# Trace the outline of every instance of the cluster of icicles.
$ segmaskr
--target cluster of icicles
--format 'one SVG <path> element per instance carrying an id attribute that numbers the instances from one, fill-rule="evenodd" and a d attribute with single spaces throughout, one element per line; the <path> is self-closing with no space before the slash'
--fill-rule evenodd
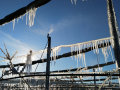
<path id="1" fill-rule="evenodd" d="M 26 26 L 28 23 L 29 27 L 30 27 L 34 25 L 34 21 L 37 9 L 38 8 L 31 8 L 30 10 L 26 11 L 26 14 L 24 14 L 24 15 L 19 17 L 17 20 L 18 23 L 19 18 L 22 18 L 22 20 L 25 15 L 26 15 Z M 71 0 L 71 3 L 76 5 L 77 1 L 78 0 Z M 15 18 L 13 21 L 13 30 L 15 26 Z M 81 0 L 84 1 L 86 0 Z"/>
<path id="2" fill-rule="evenodd" d="M 22 16 L 21 16 L 17 19 L 17 23 L 20 17 L 20 20 L 22 17 L 22 20 L 25 15 L 26 15 L 26 26 L 28 23 L 29 27 L 30 27 L 34 25 L 34 21 L 37 9 L 38 8 L 32 8 L 29 10 L 25 12 L 27 13 Z M 71 0 L 71 3 L 76 5 L 77 1 L 78 0 Z M 13 28 L 14 30 L 16 20 L 15 18 L 13 21 Z M 84 1 L 86 0 L 81 0 Z"/>
<path id="3" fill-rule="evenodd" d="M 56 60 L 56 59 L 58 56 L 61 49 L 62 48 L 66 47 L 70 47 L 71 51 L 71 56 L 73 60 L 73 56 L 76 58 L 74 59 L 81 60 L 82 58 L 84 65 L 85 66 L 86 66 L 85 59 L 85 53 L 81 53 L 81 49 L 82 51 L 83 49 L 91 47 L 91 48 L 95 54 L 99 54 L 99 50 L 98 45 L 101 44 L 106 45 L 105 47 L 101 48 L 101 50 L 104 56 L 105 60 L 106 63 L 107 61 L 108 56 L 110 53 L 112 57 L 112 55 L 111 46 L 113 49 L 114 45 L 112 37 L 107 37 L 109 38 L 106 38 L 95 40 L 90 41 L 86 42 L 73 44 L 69 45 L 62 45 L 55 47 L 51 49 L 51 57 L 54 57 L 50 59 L 53 60 L 51 59 L 55 60 Z M 32 57 L 33 59 L 31 60 L 36 60 L 40 59 L 41 55 L 43 51 L 44 50 L 39 50 L 41 51 L 33 52 Z M 13 59 L 16 60 L 17 60 L 21 58 L 21 59 L 25 59 L 27 55 L 22 55 L 24 56 L 18 56 Z M 42 59 L 46 57 L 47 50 L 45 48 L 44 53 L 44 54 L 42 58 Z M 78 53 L 75 55 L 73 55 L 72 51 L 73 52 L 74 51 Z M 108 43 L 109 41 L 111 44 L 110 46 Z"/>
<path id="4" fill-rule="evenodd" d="M 71 0 L 71 3 L 76 5 L 77 1 L 78 0 Z"/>
<path id="5" fill-rule="evenodd" d="M 113 58 L 111 48 L 112 47 L 113 49 L 114 45 L 112 37 L 108 38 L 101 39 L 95 40 L 94 40 L 86 42 L 80 43 L 69 45 L 63 45 L 52 48 L 51 57 L 53 57 L 54 60 L 56 60 L 56 56 L 57 58 L 59 51 L 60 53 L 61 48 L 66 47 L 70 47 L 71 49 L 71 55 L 73 60 L 73 56 L 76 58 L 74 59 L 77 60 L 77 64 L 78 64 L 78 60 L 82 60 L 82 66 L 83 64 L 85 68 L 86 67 L 85 54 L 86 53 L 81 53 L 81 51 L 87 48 L 90 48 L 91 46 L 91 51 L 92 49 L 95 54 L 99 54 L 99 50 L 98 45 L 102 44 L 103 45 L 107 45 L 105 47 L 101 48 L 103 54 L 105 59 L 106 64 L 107 63 L 107 59 L 110 54 L 112 56 L 112 60 Z M 76 52 L 78 53 L 76 55 L 73 55 L 73 54 L 73 51 Z M 111 46 L 107 43 L 110 42 L 111 44 Z"/>
<path id="6" fill-rule="evenodd" d="M 76 5 L 77 1 L 78 0 L 71 0 L 71 3 Z M 86 0 L 81 0 L 84 1 L 88 1 Z"/>
<path id="7" fill-rule="evenodd" d="M 82 61 L 82 64 L 85 68 L 86 66 L 85 53 L 81 53 L 81 51 L 87 48 L 91 48 L 95 54 L 99 54 L 99 50 L 100 50 L 98 47 L 98 45 L 102 44 L 102 45 L 106 45 L 105 47 L 103 46 L 103 48 L 101 48 L 101 50 L 104 56 L 106 64 L 107 62 L 108 56 L 111 55 L 112 57 L 112 61 L 113 59 L 111 48 L 115 47 L 114 46 L 113 39 L 112 37 L 108 37 L 110 38 L 106 38 L 95 40 L 90 41 L 81 43 L 74 44 L 68 45 L 62 45 L 55 47 L 51 49 L 51 60 L 57 61 L 56 60 L 56 59 L 58 56 L 61 49 L 62 48 L 69 47 L 71 51 L 71 56 L 72 60 L 74 57 L 76 61 L 77 59 L 77 64 L 78 66 L 78 62 L 81 61 Z M 45 48 L 43 56 L 41 59 L 41 55 L 43 51 L 44 50 L 42 50 L 35 52 L 32 53 L 32 61 L 39 60 L 39 59 L 44 60 L 45 57 L 46 59 L 46 55 L 47 51 Z M 28 55 L 24 55 L 22 56 L 18 56 L 13 59 L 14 60 L 21 61 L 22 63 L 24 59 L 25 62 L 25 60 L 27 56 Z M 77 52 L 77 54 L 75 55 L 73 55 L 73 52 Z M 109 41 L 111 44 L 110 46 L 108 43 Z"/>
<path id="8" fill-rule="evenodd" d="M 26 11 L 26 14 L 24 14 L 24 15 L 19 17 L 17 20 L 18 23 L 19 18 L 22 18 L 22 20 L 25 15 L 26 15 L 26 26 L 28 23 L 29 27 L 30 27 L 34 25 L 34 21 L 37 9 L 38 8 L 31 8 L 30 10 Z M 71 3 L 76 5 L 77 1 L 78 0 L 71 0 Z M 15 18 L 13 21 L 13 28 L 14 30 L 16 20 Z M 81 0 L 84 1 L 86 0 Z"/>
<path id="9" fill-rule="evenodd" d="M 26 25 L 30 25 L 28 26 L 30 27 L 34 25 L 34 21 L 36 14 L 37 8 L 31 8 L 30 10 L 26 11 L 26 14 L 25 14 L 24 15 L 19 17 L 18 19 L 17 17 L 17 23 L 18 21 L 18 20 L 22 18 L 22 20 L 25 15 L 26 15 L 26 21 Z M 14 30 L 16 20 L 15 18 L 13 21 L 13 28 Z"/>

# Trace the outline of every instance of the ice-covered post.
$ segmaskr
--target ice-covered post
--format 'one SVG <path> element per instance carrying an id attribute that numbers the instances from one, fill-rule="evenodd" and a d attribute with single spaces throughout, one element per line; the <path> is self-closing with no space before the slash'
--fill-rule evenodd
<path id="1" fill-rule="evenodd" d="M 47 59 L 46 72 L 46 90 L 49 90 L 49 81 L 50 69 L 50 61 L 51 57 L 50 59 L 51 49 L 51 37 L 48 35 L 50 34 L 47 35 L 48 41 L 47 54 Z"/>
<path id="2" fill-rule="evenodd" d="M 119 43 L 118 29 L 118 27 L 115 14 L 113 6 L 112 0 L 107 0 L 107 6 L 108 20 L 109 28 L 111 37 L 113 37 L 114 48 L 114 52 L 115 60 L 117 61 L 118 67 L 119 69 L 120 67 L 120 56 Z"/>
<path id="3" fill-rule="evenodd" d="M 96 77 L 94 73 L 94 82 L 95 90 L 96 90 Z M 95 69 L 93 67 L 93 71 L 95 74 Z"/>

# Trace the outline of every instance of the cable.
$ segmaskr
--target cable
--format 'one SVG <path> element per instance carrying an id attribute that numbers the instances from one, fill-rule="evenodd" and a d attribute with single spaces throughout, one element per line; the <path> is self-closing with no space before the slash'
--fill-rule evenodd
<path id="1" fill-rule="evenodd" d="M 41 56 L 40 59 L 40 61 L 42 57 L 47 46 L 47 42 L 46 44 L 43 51 Z M 36 72 L 37 68 L 39 64 L 40 63 L 38 63 L 35 69 L 35 73 Z"/>

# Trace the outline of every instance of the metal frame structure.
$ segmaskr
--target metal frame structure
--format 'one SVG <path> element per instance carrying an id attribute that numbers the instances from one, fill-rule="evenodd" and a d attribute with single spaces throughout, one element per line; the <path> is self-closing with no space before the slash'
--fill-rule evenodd
<path id="1" fill-rule="evenodd" d="M 116 70 L 104 72 L 97 72 L 96 73 L 95 68 L 98 68 L 98 63 L 97 65 L 79 68 L 76 68 L 68 70 L 52 71 L 50 73 L 50 61 L 54 60 L 54 57 L 50 57 L 51 53 L 51 38 L 48 34 L 48 40 L 47 57 L 46 59 L 38 60 L 32 62 L 32 65 L 39 63 L 46 63 L 46 72 L 38 72 L 30 73 L 30 75 L 28 75 L 24 72 L 20 72 L 13 74 L 14 73 L 6 75 L 3 72 L 3 75 L 0 80 L 0 89 L 2 90 L 9 89 L 18 90 L 18 89 L 22 90 L 26 89 L 31 90 L 35 89 L 51 90 L 56 89 L 61 90 L 65 89 L 67 90 L 71 89 L 75 90 L 75 89 L 79 90 L 84 89 L 96 89 L 94 90 L 100 89 L 98 90 L 105 89 L 120 89 L 119 87 L 119 83 L 114 82 L 114 80 L 119 79 L 120 74 L 119 73 L 120 61 L 120 57 L 119 52 L 120 54 L 119 45 L 119 41 L 118 34 L 117 23 L 116 19 L 112 2 L 112 0 L 107 0 L 108 19 L 111 36 L 113 40 L 114 44 L 114 48 L 113 46 L 114 51 L 115 61 L 112 61 L 107 63 L 99 64 L 99 67 L 102 67 L 110 65 L 117 63 L 118 64 L 118 68 Z M 20 9 L 13 13 L 0 20 L 0 25 L 7 23 L 5 22 L 9 22 L 14 19 L 12 18 L 17 18 L 27 12 L 25 11 L 33 6 L 36 7 L 36 8 L 49 2 L 51 0 L 46 0 L 42 1 L 40 0 L 36 0 L 30 4 L 27 6 L 21 9 Z M 78 53 L 78 51 L 74 51 L 72 52 L 64 53 L 64 54 L 56 56 L 57 61 L 58 59 L 68 57 L 77 55 Z M 12 63 L 10 58 L 10 64 L 10 65 L 1 65 L 0 68 L 11 68 L 11 66 L 15 69 L 15 67 L 21 66 L 25 66 L 25 63 L 13 64 Z M 95 46 L 91 46 L 83 49 L 79 51 L 81 53 L 85 53 L 91 51 L 95 49 Z M 102 48 L 107 47 L 111 45 L 111 42 L 109 41 L 107 42 L 98 44 L 97 46 L 98 48 Z M 85 72 L 81 72 L 81 70 L 86 70 L 91 69 L 94 71 L 92 72 L 87 73 Z M 22 10 L 25 12 L 21 13 L 21 11 Z M 103 77 L 99 79 L 97 77 Z M 7 18 L 12 17 L 9 19 Z M 12 71 L 12 69 L 9 70 Z M 9 76 L 9 78 L 6 77 Z M 37 2 L 40 1 L 42 2 Z M 58 46 L 61 47 L 63 46 Z M 7 58 L 8 59 L 9 61 L 9 58 Z"/>

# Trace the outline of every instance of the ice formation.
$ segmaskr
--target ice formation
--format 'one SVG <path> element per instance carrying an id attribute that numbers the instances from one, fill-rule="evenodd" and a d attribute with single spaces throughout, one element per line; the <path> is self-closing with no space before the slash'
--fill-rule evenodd
<path id="1" fill-rule="evenodd" d="M 109 5 L 110 7 L 109 2 L 110 4 L 109 0 L 107 0 L 107 8 L 108 22 L 111 36 L 114 36 L 114 33 L 117 33 L 116 37 L 117 37 L 119 41 L 118 40 L 120 46 L 120 42 L 119 38 L 120 34 L 119 33 L 118 26 L 115 13 L 114 8 L 112 6 L 113 16 L 112 15 L 110 11 L 110 9 Z M 114 30 L 112 22 L 115 22 L 115 25 L 116 31 Z M 118 69 L 118 65 L 116 60 L 116 69 Z M 120 78 L 118 77 L 119 87 L 120 85 Z M 113 43 L 115 43 L 114 40 Z M 114 38 L 115 40 L 115 37 Z M 114 49 L 114 46 L 113 47 Z"/>
<path id="2" fill-rule="evenodd" d="M 56 60 L 56 56 L 57 58 L 59 51 L 60 53 L 61 47 L 57 46 L 59 47 L 52 48 L 51 55 L 51 61 L 53 56 L 53 60 Z"/>
<path id="3" fill-rule="evenodd" d="M 28 12 L 27 10 L 26 17 L 26 24 L 27 24 L 29 20 L 29 24 L 28 24 L 30 27 L 34 25 L 34 21 L 36 13 L 37 8 L 31 8 Z"/>
<path id="4" fill-rule="evenodd" d="M 32 69 L 32 51 L 29 52 L 31 53 L 27 55 L 26 66 L 26 70 L 29 75 Z"/>
<path id="5" fill-rule="evenodd" d="M 111 36 L 113 36 L 113 33 L 112 30 L 113 32 L 112 23 L 111 17 L 112 17 L 110 12 L 109 3 L 107 1 L 107 8 L 108 20 L 109 27 Z M 118 30 L 118 26 L 115 13 L 114 8 L 112 8 L 114 16 L 115 20 L 114 18 L 115 24 L 115 25 L 117 33 L 120 32 Z"/>
<path id="6" fill-rule="evenodd" d="M 87 49 L 91 47 L 91 51 L 92 49 L 95 54 L 99 54 L 100 48 L 99 50 L 98 45 L 102 44 L 100 45 L 104 46 L 105 45 L 106 47 L 101 48 L 103 54 L 105 59 L 106 64 L 107 63 L 107 59 L 109 55 L 111 55 L 113 59 L 111 48 L 115 45 L 113 45 L 113 41 L 112 39 L 114 38 L 110 37 L 109 38 L 105 38 L 96 40 L 89 41 L 87 42 L 80 43 L 68 45 L 62 45 L 55 47 L 54 46 L 51 50 L 51 60 L 54 60 L 55 61 L 58 56 L 59 52 L 60 52 L 61 48 L 63 48 L 67 47 L 71 49 L 71 54 L 72 60 L 74 57 L 76 61 L 77 59 L 77 67 L 80 60 L 82 62 L 82 66 L 84 67 L 88 66 L 86 64 L 85 56 L 85 53 L 81 53 L 83 49 L 84 50 Z M 33 60 L 31 61 L 42 59 L 40 60 L 43 60 L 43 58 L 46 58 L 47 50 L 46 48 L 44 51 L 44 54 L 42 58 L 41 58 L 41 53 L 42 55 L 43 50 L 37 51 L 38 52 L 33 52 L 32 55 Z M 27 57 L 27 55 L 22 55 L 24 56 L 18 56 L 13 59 L 14 60 L 19 60 L 19 61 L 24 59 L 25 62 L 25 57 Z M 77 54 L 75 55 L 73 55 L 73 52 L 77 52 Z M 107 43 L 110 42 L 111 42 L 111 46 Z"/>
<path id="7" fill-rule="evenodd" d="M 14 31 L 15 23 L 15 18 L 13 21 L 13 29 Z"/>
<path id="8" fill-rule="evenodd" d="M 112 61 L 113 59 L 111 48 L 115 47 L 114 46 L 113 42 L 113 38 L 111 37 L 108 38 L 106 38 L 95 40 L 90 41 L 81 43 L 74 44 L 68 45 L 62 45 L 52 48 L 51 55 L 55 61 L 56 59 L 57 55 L 58 57 L 58 52 L 62 49 L 60 48 L 66 47 L 70 47 L 71 51 L 72 58 L 73 60 L 73 56 L 75 57 L 75 60 L 77 60 L 77 67 L 78 65 L 78 61 L 82 60 L 82 64 L 85 68 L 86 67 L 85 54 L 86 53 L 81 53 L 81 50 L 91 47 L 91 51 L 92 49 L 94 53 L 98 55 L 99 54 L 99 50 L 98 45 L 106 46 L 102 48 L 101 49 L 101 50 L 104 56 L 105 60 L 106 64 L 107 63 L 107 59 L 110 54 L 112 57 Z M 74 51 L 78 53 L 76 55 L 73 55 L 73 52 Z M 111 43 L 111 47 L 109 44 L 109 41 Z M 100 69 L 99 71 L 101 71 Z M 52 58 L 51 59 L 52 61 Z"/>
<path id="9" fill-rule="evenodd" d="M 77 0 L 71 0 L 71 3 L 76 5 L 77 4 Z M 86 0 L 80 0 L 84 2 L 84 1 L 88 1 Z"/>
<path id="10" fill-rule="evenodd" d="M 29 90 L 29 88 L 27 84 L 25 82 L 24 84 L 24 88 L 25 90 Z"/>
<path id="11" fill-rule="evenodd" d="M 119 37 L 120 37 L 120 33 L 119 34 L 118 23 L 117 23 L 116 15 L 115 14 L 114 8 L 112 7 L 113 15 L 111 14 L 111 12 L 110 12 L 110 5 L 109 4 L 110 3 L 109 0 L 107 0 L 107 15 L 108 15 L 108 24 L 109 24 L 110 35 L 111 35 L 111 38 L 113 36 L 113 39 L 112 40 L 116 38 L 118 38 L 118 42 L 120 46 L 120 40 Z M 115 28 L 113 28 L 113 25 L 112 22 L 115 22 Z M 114 44 L 116 42 L 112 41 L 113 43 L 112 43 L 113 45 L 112 46 L 114 48 Z M 114 33 L 117 33 L 116 36 L 114 37 Z M 116 28 L 116 29 L 115 28 Z M 114 29 L 115 29 L 115 30 Z M 116 31 L 115 31 L 116 30 Z M 116 39 L 117 40 L 117 39 Z M 113 57 L 112 58 L 113 58 Z"/>
<path id="12" fill-rule="evenodd" d="M 103 71 L 103 68 L 101 67 L 97 67 L 99 68 L 95 68 L 95 73 L 98 72 L 99 72 L 99 73 Z"/>
<path id="13" fill-rule="evenodd" d="M 32 8 L 29 10 L 25 12 L 27 13 L 23 15 L 18 18 L 17 19 L 17 23 L 19 20 L 20 19 L 24 20 L 23 19 L 23 18 L 26 14 L 26 26 L 28 23 L 29 27 L 30 27 L 34 25 L 34 21 L 36 14 L 37 8 Z M 13 29 L 14 31 L 15 23 L 15 18 L 13 21 Z"/>
<path id="14" fill-rule="evenodd" d="M 78 0 L 71 0 L 71 3 L 76 5 L 77 1 Z"/>

